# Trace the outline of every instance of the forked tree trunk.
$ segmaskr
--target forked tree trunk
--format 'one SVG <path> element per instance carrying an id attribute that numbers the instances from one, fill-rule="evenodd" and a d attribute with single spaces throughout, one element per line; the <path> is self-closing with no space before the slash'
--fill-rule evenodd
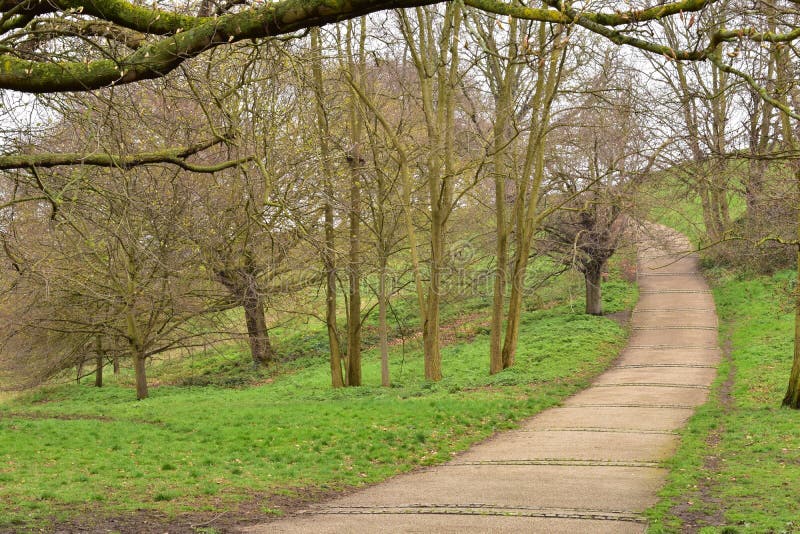
<path id="1" fill-rule="evenodd" d="M 536 86 L 532 106 L 535 116 L 531 118 L 530 128 L 526 145 L 524 166 L 517 184 L 516 203 L 513 216 L 514 224 L 514 248 L 513 265 L 508 282 L 511 286 L 502 353 L 502 365 L 504 369 L 514 366 L 518 343 L 528 261 L 532 249 L 535 232 L 541 221 L 541 216 L 538 212 L 539 193 L 544 179 L 544 145 L 550 122 L 550 111 L 561 76 L 562 61 L 566 48 L 553 47 L 547 52 L 549 25 L 541 23 L 538 29 L 539 52 L 548 60 L 539 62 Z"/>
<path id="2" fill-rule="evenodd" d="M 584 273 L 586 296 L 586 314 L 593 315 L 599 316 L 603 314 L 601 289 L 602 265 L 594 263 L 587 266 Z"/>

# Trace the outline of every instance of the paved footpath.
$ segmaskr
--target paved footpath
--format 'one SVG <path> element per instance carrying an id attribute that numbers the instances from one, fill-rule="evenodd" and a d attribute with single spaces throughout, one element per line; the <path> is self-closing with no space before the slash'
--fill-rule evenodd
<path id="1" fill-rule="evenodd" d="M 545 533 L 644 532 L 646 523 L 641 513 L 656 502 L 656 494 L 668 473 L 659 464 L 676 451 L 677 432 L 698 405 L 706 400 L 719 358 L 716 315 L 712 296 L 698 269 L 697 257 L 674 254 L 690 248 L 685 238 L 663 227 L 651 226 L 651 233 L 660 235 L 640 247 L 638 275 L 640 298 L 633 314 L 631 339 L 614 366 L 595 380 L 592 386 L 522 424 L 517 430 L 505 432 L 470 449 L 447 464 L 400 476 L 341 498 L 316 505 L 288 519 L 248 528 L 244 532 L 452 532 L 541 532 Z"/>

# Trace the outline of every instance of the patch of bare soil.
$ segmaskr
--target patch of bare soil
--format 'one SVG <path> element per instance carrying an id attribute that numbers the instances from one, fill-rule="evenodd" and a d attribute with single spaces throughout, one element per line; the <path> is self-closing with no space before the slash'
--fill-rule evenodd
<path id="1" fill-rule="evenodd" d="M 267 523 L 297 512 L 313 504 L 341 496 L 356 490 L 327 490 L 316 488 L 298 488 L 289 495 L 265 494 L 255 494 L 243 503 L 228 506 L 225 511 L 189 512 L 174 516 L 151 510 L 142 510 L 132 513 L 114 516 L 104 515 L 99 508 L 95 510 L 87 509 L 78 517 L 67 522 L 57 522 L 47 528 L 27 529 L 33 532 L 43 532 L 57 534 L 91 534 L 110 533 L 133 534 L 168 534 L 229 533 L 238 532 L 242 528 L 250 525 Z M 9 530 L 0 529 L 0 534 L 21 532 L 18 528 Z"/>
<path id="2" fill-rule="evenodd" d="M 727 524 L 724 517 L 724 504 L 721 499 L 714 496 L 715 474 L 720 473 L 721 459 L 716 453 L 725 430 L 725 426 L 718 426 L 706 438 L 707 449 L 710 453 L 704 458 L 703 471 L 708 475 L 700 479 L 694 497 L 702 504 L 695 509 L 689 509 L 693 505 L 689 503 L 682 503 L 672 509 L 673 513 L 682 520 L 683 526 L 682 532 L 693 534 L 699 532 L 701 528 L 711 526 L 723 526 Z M 736 368 L 731 357 L 731 343 L 728 339 L 723 348 L 724 357 L 729 364 L 727 377 L 720 387 L 717 393 L 717 399 L 726 414 L 731 412 L 735 407 L 732 391 L 736 373 Z"/>
<path id="3" fill-rule="evenodd" d="M 614 320 L 620 327 L 625 328 L 629 326 L 632 315 L 632 311 L 628 310 L 621 311 L 605 315 L 603 316 L 609 319 Z"/>

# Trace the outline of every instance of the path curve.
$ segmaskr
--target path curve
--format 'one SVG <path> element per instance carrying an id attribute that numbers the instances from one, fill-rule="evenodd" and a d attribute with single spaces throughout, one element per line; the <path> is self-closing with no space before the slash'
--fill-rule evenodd
<path id="1" fill-rule="evenodd" d="M 647 524 L 641 513 L 653 504 L 668 472 L 659 463 L 674 454 L 678 441 L 677 430 L 683 426 L 695 407 L 706 401 L 720 356 L 717 341 L 717 319 L 712 295 L 699 270 L 697 257 L 679 254 L 691 248 L 688 239 L 663 226 L 649 225 L 649 236 L 640 247 L 638 275 L 640 298 L 632 317 L 630 341 L 613 367 L 597 378 L 592 386 L 522 424 L 517 430 L 509 431 L 476 446 L 447 464 L 401 476 L 343 497 L 314 506 L 288 519 L 243 529 L 248 533 L 303 532 L 326 533 L 357 532 L 537 532 L 556 533 L 643 532 Z"/>

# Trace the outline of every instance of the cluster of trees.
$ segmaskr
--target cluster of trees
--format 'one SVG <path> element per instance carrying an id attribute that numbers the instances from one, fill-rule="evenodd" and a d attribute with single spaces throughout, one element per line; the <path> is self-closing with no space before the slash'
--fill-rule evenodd
<path id="1" fill-rule="evenodd" d="M 9 0 L 0 3 L 0 87 L 38 96 L 15 99 L 21 107 L 5 110 L 4 125 L 18 120 L 23 109 L 42 125 L 8 134 L 0 165 L 0 233 L 4 251 L 0 310 L 3 362 L 32 381 L 96 358 L 98 378 L 105 362 L 129 358 L 136 369 L 138 398 L 147 396 L 145 361 L 157 353 L 246 333 L 255 364 L 273 361 L 267 318 L 288 309 L 316 315 L 327 327 L 333 387 L 361 385 L 362 327 L 367 315 L 377 312 L 384 385 L 388 385 L 389 307 L 398 289 L 408 285 L 416 294 L 427 380 L 441 379 L 440 310 L 452 270 L 453 250 L 464 236 L 487 236 L 484 265 L 493 280 L 489 373 L 513 366 L 531 256 L 545 252 L 585 274 L 588 313 L 601 314 L 600 275 L 638 209 L 637 194 L 654 170 L 668 169 L 699 195 L 710 241 L 724 240 L 733 228 L 729 197 L 739 187 L 747 198 L 748 220 L 757 220 L 775 189 L 772 160 L 795 173 L 797 10 L 792 2 L 745 6 L 730 0 L 693 0 L 601 10 L 548 1 L 537 7 L 491 0 L 459 0 L 443 4 L 425 0 L 327 2 L 290 0 L 266 4 L 207 0 L 181 11 L 168 2 L 147 7 L 118 0 L 47 2 Z M 796 370 L 786 404 L 800 404 L 800 350 Z M 747 172 L 733 180 L 730 161 L 746 160 Z M 325 298 L 304 303 L 316 287 Z M 794 244 L 786 236 L 761 236 Z"/>

